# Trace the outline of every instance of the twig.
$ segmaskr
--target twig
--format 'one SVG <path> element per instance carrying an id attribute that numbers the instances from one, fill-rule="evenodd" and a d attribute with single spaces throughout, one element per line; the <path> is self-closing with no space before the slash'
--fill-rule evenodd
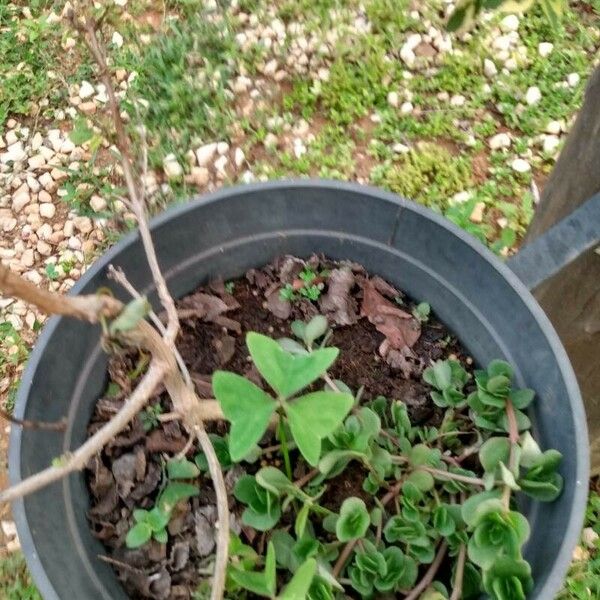
<path id="1" fill-rule="evenodd" d="M 148 370 L 134 391 L 118 413 L 74 452 L 64 456 L 64 464 L 50 467 L 23 480 L 0 493 L 0 502 L 9 502 L 38 490 L 78 470 L 82 470 L 92 457 L 126 427 L 142 408 L 164 378 L 167 368 L 166 364 L 156 360 L 151 363 Z"/>
<path id="2" fill-rule="evenodd" d="M 296 487 L 301 488 L 308 483 L 315 477 L 319 474 L 319 470 L 317 469 L 313 469 L 310 471 L 305 475 L 299 479 L 293 482 Z"/>
<path id="3" fill-rule="evenodd" d="M 13 424 L 21 427 L 25 429 L 53 431 L 64 431 L 66 427 L 66 421 L 64 418 L 56 422 L 49 422 L 33 420 L 19 419 L 13 416 L 0 407 L 0 417 Z"/>
<path id="4" fill-rule="evenodd" d="M 111 264 L 108 268 L 108 276 L 121 285 L 125 290 L 129 292 L 132 297 L 138 299 L 142 297 L 137 290 L 133 287 L 120 267 L 115 267 Z M 188 386 L 193 385 L 189 372 L 181 355 L 177 348 L 173 344 L 173 350 L 180 370 Z M 167 332 L 165 327 L 156 313 L 152 309 L 148 315 L 148 316 L 160 333 L 165 337 Z"/>
<path id="5" fill-rule="evenodd" d="M 410 592 L 403 600 L 417 600 L 419 597 L 433 581 L 444 559 L 447 549 L 447 542 L 443 541 L 440 545 L 434 559 L 429 568 L 421 580 Z"/>
<path id="6" fill-rule="evenodd" d="M 218 516 L 218 522 L 216 528 L 216 544 L 217 548 L 211 593 L 211 599 L 220 600 L 224 595 L 227 565 L 230 530 L 228 502 L 228 497 L 221 467 L 209 437 L 202 424 L 197 424 L 195 428 L 197 438 L 206 457 L 210 474 L 215 488 Z"/>
<path id="7" fill-rule="evenodd" d="M 184 459 L 187 454 L 191 448 L 196 438 L 196 436 L 192 435 L 190 435 L 185 445 L 180 452 L 176 454 L 175 458 L 179 460 Z"/>
<path id="8" fill-rule="evenodd" d="M 167 329 L 165 336 L 166 340 L 172 344 L 176 338 L 179 330 L 179 322 L 174 301 L 168 290 L 164 277 L 160 269 L 149 229 L 145 205 L 136 183 L 129 139 L 120 112 L 120 105 L 115 93 L 112 79 L 107 65 L 104 46 L 99 40 L 97 34 L 97 23 L 90 17 L 85 19 L 83 23 L 75 18 L 71 12 L 71 21 L 74 27 L 82 36 L 100 71 L 100 78 L 105 87 L 108 99 L 108 104 L 115 130 L 116 138 L 115 142 L 120 154 L 120 159 L 124 177 L 132 209 L 137 219 L 141 239 L 159 298 L 167 313 L 168 318 Z"/>
<path id="9" fill-rule="evenodd" d="M 46 314 L 52 314 L 72 317 L 92 323 L 97 323 L 101 317 L 109 318 L 118 314 L 123 306 L 121 302 L 107 295 L 66 296 L 47 291 L 35 285 L 15 274 L 6 267 L 0 264 L 0 292 L 6 296 L 16 297 L 36 307 Z"/>
<path id="10" fill-rule="evenodd" d="M 457 562 L 456 572 L 453 584 L 453 588 L 452 593 L 449 600 L 460 600 L 462 593 L 464 573 L 465 564 L 466 556 L 466 548 L 465 544 L 461 544 L 459 551 Z"/>
<path id="11" fill-rule="evenodd" d="M 428 467 L 420 466 L 418 469 L 431 473 L 435 477 L 441 479 L 453 480 L 461 482 L 468 484 L 480 486 L 485 488 L 485 483 L 482 478 L 477 478 L 466 476 L 437 469 Z"/>

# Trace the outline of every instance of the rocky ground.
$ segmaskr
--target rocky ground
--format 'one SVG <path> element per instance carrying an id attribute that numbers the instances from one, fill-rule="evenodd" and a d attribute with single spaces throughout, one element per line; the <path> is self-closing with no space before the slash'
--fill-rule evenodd
<path id="1" fill-rule="evenodd" d="M 288 176 L 320 176 L 375 184 L 420 201 L 451 219 L 505 257 L 518 246 L 547 177 L 581 103 L 586 78 L 599 59 L 598 3 L 572 1 L 559 29 L 552 29 L 539 9 L 524 15 L 486 15 L 480 25 L 466 34 L 448 35 L 443 24 L 454 5 L 449 1 L 371 0 L 342 2 L 334 0 L 233 0 L 225 10 L 213 0 L 159 3 L 148 0 L 115 0 L 117 14 L 104 28 L 115 86 L 138 148 L 145 138 L 150 165 L 143 179 L 153 211 L 223 185 Z M 64 2 L 13 2 L 0 7 L 0 219 L 0 261 L 37 285 L 66 292 L 98 255 L 132 226 L 111 141 L 102 134 L 107 96 L 83 47 L 66 25 Z M 24 363 L 45 317 L 21 302 L 0 297 L 0 400 L 10 411 Z M 4 513 L 2 527 L 8 551 L 18 547 L 10 518 Z"/>

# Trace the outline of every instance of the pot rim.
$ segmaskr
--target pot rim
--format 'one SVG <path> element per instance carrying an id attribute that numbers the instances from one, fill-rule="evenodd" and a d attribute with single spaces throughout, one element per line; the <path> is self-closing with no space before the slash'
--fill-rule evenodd
<path id="1" fill-rule="evenodd" d="M 586 414 L 575 374 L 566 352 L 550 321 L 529 290 L 511 269 L 474 237 L 444 217 L 425 207 L 374 186 L 342 181 L 312 178 L 300 179 L 285 179 L 224 187 L 210 193 L 194 197 L 185 204 L 172 206 L 149 221 L 150 231 L 155 230 L 165 222 L 194 210 L 200 204 L 214 203 L 242 193 L 259 192 L 266 189 L 291 189 L 313 188 L 334 189 L 372 196 L 414 212 L 432 221 L 455 236 L 486 260 L 490 267 L 496 270 L 520 296 L 539 326 L 553 351 L 569 394 L 569 401 L 574 419 L 580 429 L 580 439 L 586 443 L 577 442 L 577 488 L 574 492 L 572 507 L 567 524 L 567 534 L 561 541 L 561 548 L 556 557 L 552 569 L 539 593 L 544 593 L 558 588 L 571 561 L 571 553 L 578 540 L 583 524 L 587 500 L 590 463 Z M 24 502 L 21 497 L 12 503 L 12 510 L 22 550 L 27 559 L 27 565 L 36 584 L 47 600 L 61 600 L 56 593 L 37 552 L 25 510 Z M 48 320 L 34 346 L 21 379 L 14 410 L 15 417 L 22 418 L 25 412 L 32 380 L 50 338 L 63 317 L 53 316 Z M 117 255 L 138 240 L 137 230 L 128 234 L 92 263 L 81 278 L 69 291 L 67 295 L 77 295 L 95 275 L 107 268 Z M 11 486 L 21 480 L 20 454 L 22 435 L 22 428 L 12 427 L 9 446 L 9 479 Z"/>

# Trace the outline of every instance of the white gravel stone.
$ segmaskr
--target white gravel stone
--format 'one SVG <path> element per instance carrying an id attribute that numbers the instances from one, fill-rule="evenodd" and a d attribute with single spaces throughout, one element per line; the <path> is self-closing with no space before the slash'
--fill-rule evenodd
<path id="1" fill-rule="evenodd" d="M 491 60 L 486 58 L 484 61 L 483 67 L 484 75 L 489 78 L 492 78 L 497 75 L 498 72 L 495 63 Z"/>
<path id="2" fill-rule="evenodd" d="M 214 156 L 217 151 L 217 143 L 210 143 L 199 147 L 196 151 L 196 156 L 199 166 L 204 167 L 208 166 L 211 163 Z"/>
<path id="3" fill-rule="evenodd" d="M 40 168 L 46 164 L 46 160 L 42 154 L 38 154 L 28 159 L 28 168 L 31 170 L 36 170 Z"/>
<path id="4" fill-rule="evenodd" d="M 78 216 L 73 218 L 73 224 L 77 230 L 84 234 L 89 233 L 93 230 L 93 225 L 91 219 L 88 217 L 82 216 Z"/>
<path id="5" fill-rule="evenodd" d="M 53 231 L 52 226 L 48 223 L 43 223 L 36 231 L 36 235 L 41 239 L 45 240 L 49 239 L 52 235 Z"/>
<path id="6" fill-rule="evenodd" d="M 541 100 L 542 96 L 540 89 L 536 86 L 532 86 L 528 88 L 528 89 L 525 95 L 525 101 L 529 106 L 533 105 L 537 103 Z"/>
<path id="7" fill-rule="evenodd" d="M 500 51 L 508 51 L 512 44 L 511 39 L 506 35 L 496 37 L 493 41 L 492 44 L 493 49 Z"/>
<path id="8" fill-rule="evenodd" d="M 503 132 L 497 134 L 488 139 L 488 144 L 492 150 L 496 150 L 505 148 L 509 148 L 511 144 L 511 139 L 508 133 Z"/>
<path id="9" fill-rule="evenodd" d="M 22 161 L 28 156 L 24 149 L 21 140 L 12 144 L 8 145 L 7 150 L 5 153 L 0 154 L 0 163 L 17 162 Z"/>
<path id="10" fill-rule="evenodd" d="M 474 207 L 472 212 L 469 218 L 474 223 L 480 223 L 483 221 L 483 217 L 485 208 L 485 202 L 477 202 Z"/>
<path id="11" fill-rule="evenodd" d="M 43 138 L 42 134 L 38 131 L 34 135 L 30 143 L 30 144 L 32 151 L 38 151 L 41 146 L 43 143 Z"/>
<path id="12" fill-rule="evenodd" d="M 31 175 L 27 175 L 26 179 L 28 187 L 29 187 L 30 191 L 34 193 L 38 193 L 39 192 L 41 188 L 41 184 L 39 182 L 35 177 Z"/>
<path id="13" fill-rule="evenodd" d="M 517 15 L 513 14 L 509 14 L 502 19 L 500 23 L 500 28 L 503 32 L 507 33 L 508 32 L 517 31 L 519 27 L 519 19 Z"/>
<path id="14" fill-rule="evenodd" d="M 574 72 L 575 73 L 570 73 L 567 77 L 567 82 L 570 87 L 574 87 L 578 85 L 580 81 L 580 76 L 579 74 Z"/>
<path id="15" fill-rule="evenodd" d="M 87 99 L 93 96 L 96 92 L 92 84 L 87 81 L 83 81 L 80 86 L 79 91 L 79 97 L 83 100 Z"/>
<path id="16" fill-rule="evenodd" d="M 218 142 L 217 145 L 217 152 L 219 155 L 223 155 L 228 152 L 229 148 L 229 144 L 225 142 Z"/>
<path id="17" fill-rule="evenodd" d="M 104 211 L 107 207 L 107 203 L 105 199 L 98 195 L 94 194 L 90 199 L 90 205 L 92 209 L 96 212 L 100 212 Z"/>
<path id="18" fill-rule="evenodd" d="M 463 95 L 456 94 L 451 97 L 450 102 L 451 106 L 458 107 L 460 107 L 464 105 L 466 101 L 466 99 Z"/>
<path id="19" fill-rule="evenodd" d="M 175 179 L 181 177 L 183 174 L 183 167 L 179 163 L 176 158 L 174 154 L 170 154 L 164 157 L 163 164 L 163 168 L 166 176 L 170 179 Z"/>
<path id="20" fill-rule="evenodd" d="M 16 131 L 14 130 L 10 130 L 6 133 L 5 138 L 5 140 L 7 145 L 11 145 L 15 144 L 19 141 L 19 137 Z"/>
<path id="21" fill-rule="evenodd" d="M 228 157 L 224 155 L 222 155 L 215 161 L 214 166 L 215 168 L 220 175 L 226 175 L 226 173 L 225 168 L 228 162 Z"/>
<path id="22" fill-rule="evenodd" d="M 265 147 L 269 148 L 273 148 L 277 146 L 278 142 L 278 139 L 276 135 L 270 132 L 266 135 L 263 143 L 264 143 Z"/>
<path id="23" fill-rule="evenodd" d="M 123 38 L 121 34 L 117 31 L 114 31 L 111 40 L 114 45 L 119 48 L 121 48 L 123 44 Z"/>
<path id="24" fill-rule="evenodd" d="M 12 209 L 14 213 L 19 213 L 26 205 L 30 203 L 31 199 L 30 195 L 28 191 L 20 191 L 13 196 L 12 201 Z"/>
<path id="25" fill-rule="evenodd" d="M 531 169 L 529 162 L 521 158 L 515 158 L 511 164 L 511 168 L 515 171 L 519 173 L 525 173 L 530 171 Z"/>
<path id="26" fill-rule="evenodd" d="M 50 219 L 53 218 L 56 212 L 56 206 L 52 203 L 44 202 L 39 205 L 39 213 L 42 218 Z"/>
<path id="27" fill-rule="evenodd" d="M 472 196 L 472 192 L 468 191 L 462 191 L 457 193 L 450 198 L 450 203 L 454 205 L 457 204 L 462 204 L 470 200 Z"/>
<path id="28" fill-rule="evenodd" d="M 39 240 L 36 246 L 36 250 L 43 256 L 49 256 L 52 252 L 52 246 L 46 242 L 42 240 Z"/>
<path id="29" fill-rule="evenodd" d="M 53 190 L 55 186 L 55 184 L 54 180 L 50 174 L 50 173 L 46 172 L 41 175 L 38 179 L 39 183 L 43 186 L 46 191 L 49 190 Z"/>
<path id="30" fill-rule="evenodd" d="M 413 104 L 410 102 L 405 102 L 401 105 L 400 109 L 400 113 L 404 115 L 405 115 L 409 114 L 413 112 L 414 108 Z"/>
<path id="31" fill-rule="evenodd" d="M 25 278 L 35 285 L 39 285 L 42 281 L 43 279 L 41 274 L 34 270 L 24 272 L 23 277 Z"/>
<path id="32" fill-rule="evenodd" d="M 410 147 L 404 144 L 397 142 L 399 143 L 395 143 L 392 147 L 392 150 L 396 153 L 401 154 L 405 154 L 409 152 L 410 151 Z"/>
<path id="33" fill-rule="evenodd" d="M 234 162 L 237 168 L 241 167 L 245 160 L 245 155 L 242 149 L 238 147 L 238 148 L 235 149 L 234 158 Z"/>
<path id="34" fill-rule="evenodd" d="M 186 178 L 186 182 L 194 184 L 198 187 L 202 187 L 208 184 L 210 177 L 210 171 L 205 167 L 201 167 L 195 166 L 191 168 L 190 174 Z"/>
<path id="35" fill-rule="evenodd" d="M 548 56 L 552 51 L 554 47 L 553 43 L 547 42 L 541 42 L 538 46 L 538 52 L 540 56 L 544 58 Z"/>
<path id="36" fill-rule="evenodd" d="M 560 139 L 555 135 L 545 135 L 543 141 L 543 151 L 548 154 L 553 154 L 558 147 L 560 143 Z"/>
<path id="37" fill-rule="evenodd" d="M 29 248 L 24 251 L 20 258 L 20 262 L 23 267 L 30 268 L 33 266 L 35 261 L 34 250 Z"/>
<path id="38" fill-rule="evenodd" d="M 71 154 L 76 148 L 75 144 L 69 139 L 67 138 L 61 143 L 59 151 L 64 154 Z"/>
<path id="39" fill-rule="evenodd" d="M 545 129 L 546 133 L 553 135 L 558 135 L 561 133 L 562 129 L 562 125 L 560 121 L 551 121 L 547 124 Z"/>
<path id="40" fill-rule="evenodd" d="M 408 67 L 412 67 L 415 63 L 416 57 L 414 50 L 422 41 L 422 37 L 419 33 L 415 33 L 408 36 L 407 40 L 400 50 L 400 57 L 403 61 Z"/>
<path id="41" fill-rule="evenodd" d="M 399 105 L 399 96 L 397 92 L 395 91 L 390 91 L 387 96 L 387 101 L 390 106 L 396 109 Z"/>
<path id="42" fill-rule="evenodd" d="M 55 152 L 52 148 L 48 148 L 47 146 L 42 145 L 39 149 L 39 154 L 44 157 L 44 158 L 47 162 L 52 160 L 55 156 Z"/>
<path id="43" fill-rule="evenodd" d="M 248 170 L 243 173 L 241 177 L 241 181 L 246 184 L 253 182 L 256 179 L 254 175 L 251 171 Z"/>

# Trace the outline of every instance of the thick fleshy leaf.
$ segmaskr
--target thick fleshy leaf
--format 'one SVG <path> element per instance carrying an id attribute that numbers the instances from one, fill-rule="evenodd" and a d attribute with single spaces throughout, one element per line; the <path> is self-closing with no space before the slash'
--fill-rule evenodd
<path id="1" fill-rule="evenodd" d="M 352 395 L 326 391 L 310 393 L 284 405 L 292 435 L 300 451 L 306 460 L 313 466 L 317 465 L 320 457 L 321 449 L 321 439 L 331 434 L 342 422 L 351 409 L 353 404 Z"/>
<path id="2" fill-rule="evenodd" d="M 154 532 L 153 537 L 155 540 L 162 544 L 166 544 L 168 541 L 168 534 L 166 530 L 162 529 L 163 530 L 156 531 Z"/>
<path id="3" fill-rule="evenodd" d="M 131 301 L 125 306 L 121 312 L 109 325 L 109 331 L 110 335 L 113 335 L 133 329 L 148 313 L 151 307 L 148 301 L 144 296 Z"/>
<path id="4" fill-rule="evenodd" d="M 155 507 L 148 512 L 145 521 L 151 528 L 155 533 L 165 528 L 169 522 L 170 518 L 169 514 L 163 511 L 159 507 Z"/>
<path id="5" fill-rule="evenodd" d="M 288 398 L 313 382 L 325 372 L 335 360 L 339 352 L 337 348 L 325 348 L 316 350 L 306 355 L 294 355 L 287 352 L 275 341 L 268 337 L 251 331 L 246 337 L 246 343 L 254 363 L 261 375 L 280 396 Z"/>
<path id="6" fill-rule="evenodd" d="M 288 493 L 293 493 L 297 491 L 297 489 L 284 473 L 275 467 L 268 466 L 260 469 L 255 476 L 256 482 L 262 487 L 278 496 Z"/>
<path id="7" fill-rule="evenodd" d="M 498 500 L 501 496 L 501 492 L 498 490 L 492 490 L 490 491 L 482 492 L 469 497 L 462 505 L 461 511 L 463 519 L 467 525 L 467 526 L 472 527 L 476 521 L 477 515 L 477 510 L 480 504 L 491 499 Z"/>
<path id="8" fill-rule="evenodd" d="M 431 490 L 434 486 L 435 483 L 434 478 L 429 472 L 421 470 L 414 471 L 408 476 L 407 481 L 412 483 L 420 490 L 424 492 Z"/>
<path id="9" fill-rule="evenodd" d="M 524 600 L 533 587 L 533 581 L 531 575 L 531 570 L 529 564 L 523 560 L 506 557 L 498 557 L 493 563 L 490 568 L 483 573 L 483 584 L 485 592 L 487 592 L 493 600 Z"/>
<path id="10" fill-rule="evenodd" d="M 327 332 L 329 325 L 326 317 L 322 315 L 315 315 L 306 325 L 304 333 L 304 341 L 310 346 L 316 340 L 323 336 Z"/>
<path id="11" fill-rule="evenodd" d="M 236 462 L 242 459 L 262 437 L 268 426 L 271 417 L 277 405 L 275 401 L 257 386 L 243 377 L 233 373 L 222 371 L 217 371 L 213 374 L 212 383 L 215 396 L 219 402 L 225 416 L 231 423 L 231 427 L 229 439 L 229 448 L 231 459 Z"/>
<path id="12" fill-rule="evenodd" d="M 356 497 L 345 498 L 340 509 L 340 515 L 336 524 L 336 534 L 339 541 L 346 542 L 352 539 L 357 539 L 364 536 L 370 524 L 370 517 L 364 501 Z"/>
<path id="13" fill-rule="evenodd" d="M 514 407 L 522 410 L 526 408 L 530 405 L 536 395 L 533 389 L 525 389 L 515 390 L 510 393 L 510 398 Z"/>
<path id="14" fill-rule="evenodd" d="M 316 560 L 311 558 L 304 562 L 297 570 L 291 580 L 280 595 L 278 600 L 300 600 L 306 598 L 315 574 L 317 565 Z"/>
<path id="15" fill-rule="evenodd" d="M 479 459 L 483 467 L 486 472 L 494 472 L 500 463 L 505 463 L 508 461 L 510 453 L 510 442 L 508 438 L 504 437 L 491 437 L 481 447 L 479 451 Z"/>

